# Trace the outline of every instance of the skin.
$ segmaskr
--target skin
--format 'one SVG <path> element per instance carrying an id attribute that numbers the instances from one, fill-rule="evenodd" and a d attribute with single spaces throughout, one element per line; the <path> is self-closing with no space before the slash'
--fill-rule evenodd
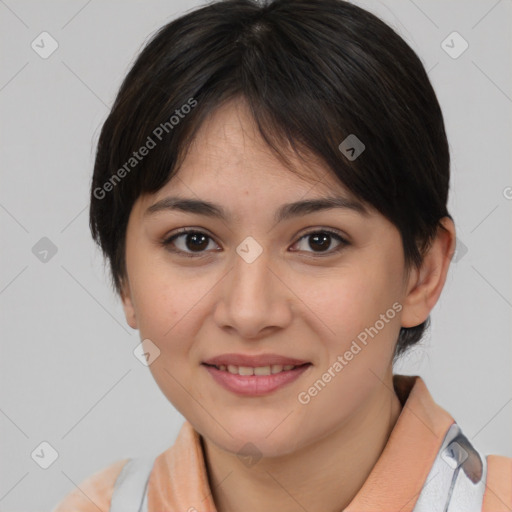
<path id="1" fill-rule="evenodd" d="M 425 321 L 441 293 L 455 246 L 455 227 L 447 217 L 420 268 L 406 272 L 400 234 L 394 225 L 369 206 L 367 216 L 348 209 L 328 209 L 274 224 L 273 213 L 283 203 L 338 194 L 351 195 L 318 161 L 293 160 L 304 176 L 291 173 L 263 142 L 243 102 L 232 101 L 223 106 L 203 124 L 177 175 L 157 193 L 139 197 L 131 211 L 126 236 L 126 277 L 122 297 L 127 323 L 159 348 L 160 354 L 149 367 L 163 394 L 202 436 L 212 494 L 218 511 L 339 511 L 348 505 L 361 487 L 379 457 L 402 409 L 392 385 L 392 358 L 400 326 L 410 327 Z M 225 353 L 263 354 L 273 353 L 306 360 L 313 364 L 295 381 L 263 397 L 242 397 L 220 387 L 200 363 L 206 359 Z M 298 393 L 305 391 L 347 350 L 358 334 L 374 324 L 397 301 L 403 308 L 308 404 L 298 403 Z M 221 203 L 233 217 L 229 222 L 180 211 L 164 211 L 144 216 L 145 209 L 169 194 Z M 195 228 L 209 235 L 199 257 L 191 258 L 172 252 L 161 243 L 179 228 Z M 339 230 L 350 243 L 337 252 L 333 250 L 341 244 L 333 237 L 325 253 L 303 235 L 328 229 Z M 248 235 L 254 238 L 264 251 L 253 263 L 247 263 L 235 250 Z M 261 457 L 255 464 L 245 465 L 236 453 L 249 442 L 255 445 Z M 194 245 L 184 235 L 173 243 L 175 248 L 194 254 Z"/>

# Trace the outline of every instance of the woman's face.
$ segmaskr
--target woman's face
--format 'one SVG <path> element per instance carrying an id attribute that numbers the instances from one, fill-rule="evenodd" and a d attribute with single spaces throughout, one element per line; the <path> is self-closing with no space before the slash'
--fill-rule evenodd
<path id="1" fill-rule="evenodd" d="M 235 453 L 251 442 L 263 456 L 291 453 L 349 423 L 390 377 L 393 352 L 401 325 L 402 303 L 406 293 L 401 238 L 396 228 L 375 210 L 359 211 L 356 207 L 308 208 L 282 208 L 291 203 L 342 196 L 350 206 L 354 198 L 318 164 L 306 166 L 296 161 L 298 168 L 316 176 L 316 182 L 308 181 L 288 171 L 259 137 L 243 104 L 229 103 L 214 114 L 202 127 L 178 174 L 156 194 L 139 197 L 130 215 L 126 239 L 127 284 L 123 297 L 127 321 L 138 330 L 150 355 L 150 370 L 166 397 L 200 434 L 225 450 Z M 169 197 L 212 203 L 227 216 L 220 219 L 211 208 L 203 207 L 194 212 L 170 207 L 172 201 L 151 207 Z M 180 229 L 194 230 L 198 235 L 181 235 L 165 244 Z"/>

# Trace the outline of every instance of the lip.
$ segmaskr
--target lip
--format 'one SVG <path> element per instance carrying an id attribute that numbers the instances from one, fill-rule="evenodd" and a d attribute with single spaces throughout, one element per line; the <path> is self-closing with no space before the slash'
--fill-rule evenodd
<path id="1" fill-rule="evenodd" d="M 244 396 L 260 396 L 269 394 L 291 383 L 296 380 L 313 365 L 309 362 L 294 358 L 272 354 L 263 354 L 255 356 L 251 356 L 242 354 L 224 354 L 209 359 L 203 362 L 202 365 L 217 383 L 227 390 L 236 394 Z M 290 370 L 284 370 L 278 373 L 269 375 L 255 375 L 245 376 L 231 373 L 227 371 L 218 369 L 216 366 L 225 365 L 256 367 L 276 365 L 292 365 L 297 366 Z"/>
<path id="2" fill-rule="evenodd" d="M 231 353 L 227 353 L 213 357 L 203 361 L 203 364 L 219 366 L 222 365 L 246 366 L 251 367 L 258 367 L 274 365 L 290 365 L 299 366 L 308 363 L 308 361 L 297 359 L 275 354 L 267 354 L 253 355 Z"/>
<path id="3" fill-rule="evenodd" d="M 236 374 L 232 374 L 227 371 L 217 369 L 216 367 L 203 365 L 216 382 L 226 389 L 236 394 L 246 396 L 260 396 L 269 394 L 289 384 L 299 378 L 307 369 L 311 367 L 311 364 L 304 364 L 293 369 L 270 375 L 259 375 L 243 376 Z"/>

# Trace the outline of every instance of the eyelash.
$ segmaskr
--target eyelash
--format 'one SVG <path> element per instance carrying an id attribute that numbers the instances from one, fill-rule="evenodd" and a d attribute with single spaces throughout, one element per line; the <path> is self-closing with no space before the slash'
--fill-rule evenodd
<path id="1" fill-rule="evenodd" d="M 161 241 L 161 245 L 168 250 L 174 253 L 184 255 L 185 257 L 194 258 L 205 256 L 206 251 L 195 253 L 190 253 L 179 249 L 171 248 L 171 246 L 177 238 L 190 234 L 196 234 L 205 235 L 208 239 L 213 240 L 213 238 L 205 232 L 195 229 L 183 228 Z M 314 254 L 314 257 L 324 257 L 339 253 L 342 249 L 351 244 L 337 232 L 327 229 L 317 229 L 303 234 L 293 245 L 299 242 L 303 239 L 315 234 L 326 234 L 338 240 L 340 244 L 336 249 L 323 252 L 304 251 Z M 295 251 L 298 252 L 305 252 L 303 251 Z"/>

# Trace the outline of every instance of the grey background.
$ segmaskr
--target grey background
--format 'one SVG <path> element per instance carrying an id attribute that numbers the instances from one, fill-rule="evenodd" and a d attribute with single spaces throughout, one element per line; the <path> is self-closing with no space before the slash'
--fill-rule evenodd
<path id="1" fill-rule="evenodd" d="M 122 79 L 145 41 L 160 26 L 202 2 L 190 1 L 30 1 L 0 0 L 2 59 L 0 74 L 1 154 L 0 220 L 2 241 L 0 289 L 0 308 L 2 321 L 0 407 L 0 511 L 48 511 L 86 477 L 117 460 L 145 453 L 158 454 L 172 444 L 183 420 L 163 396 L 148 371 L 132 354 L 140 338 L 125 322 L 120 301 L 111 293 L 99 250 L 93 245 L 88 228 L 88 189 L 99 130 Z M 512 185 L 511 164 L 512 106 L 511 0 L 450 1 L 404 0 L 357 2 L 385 19 L 405 38 L 422 59 L 437 92 L 445 117 L 453 160 L 449 209 L 455 219 L 460 243 L 442 297 L 432 313 L 432 327 L 424 342 L 396 367 L 395 373 L 421 374 L 436 401 L 453 415 L 468 436 L 484 452 L 512 456 L 511 316 L 512 310 Z M 42 31 L 48 31 L 60 46 L 48 59 L 42 59 L 30 46 Z M 45 471 L 30 456 L 43 440 L 49 442 L 59 454 L 57 460 Z M 469 43 L 469 48 L 455 60 L 440 45 L 455 30 Z M 46 263 L 39 260 L 31 249 L 44 237 L 48 237 L 58 250 Z"/>

